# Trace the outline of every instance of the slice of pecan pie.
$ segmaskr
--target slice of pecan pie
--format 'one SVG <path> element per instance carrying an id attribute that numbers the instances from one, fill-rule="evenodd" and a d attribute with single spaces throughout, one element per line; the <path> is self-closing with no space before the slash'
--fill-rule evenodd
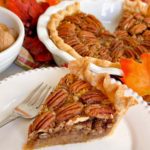
<path id="1" fill-rule="evenodd" d="M 128 97 L 124 95 L 126 88 L 124 85 L 119 85 L 115 83 L 111 83 L 110 76 L 105 74 L 94 74 L 88 69 L 89 63 L 89 58 L 84 58 L 69 64 L 70 73 L 61 79 L 59 83 L 54 90 L 48 97 L 43 106 L 39 114 L 32 123 L 29 128 L 28 139 L 27 143 L 25 147 L 27 149 L 37 148 L 47 146 L 72 143 L 82 142 L 106 136 L 111 133 L 114 128 L 128 108 L 137 103 L 132 96 Z M 101 62 L 96 60 L 95 63 L 97 64 L 101 64 Z M 110 65 L 106 63 L 102 65 Z"/>
<path id="2" fill-rule="evenodd" d="M 80 58 L 82 55 L 83 57 L 87 56 L 107 60 L 114 62 L 118 62 L 122 57 L 129 58 L 134 58 L 135 60 L 139 60 L 141 54 L 148 52 L 150 52 L 149 35 L 150 35 L 149 31 L 150 21 L 148 11 L 147 4 L 142 7 L 140 0 L 136 0 L 133 2 L 129 0 L 125 0 L 124 7 L 124 12 L 118 27 L 115 33 L 113 34 L 106 30 L 102 24 L 95 16 L 81 12 L 80 9 L 79 3 L 76 3 L 67 7 L 65 10 L 62 10 L 53 15 L 52 16 L 48 24 L 48 28 L 50 37 L 56 45 L 56 46 L 70 54 L 76 58 Z M 137 11 L 139 7 L 140 12 L 134 12 L 136 9 Z"/>

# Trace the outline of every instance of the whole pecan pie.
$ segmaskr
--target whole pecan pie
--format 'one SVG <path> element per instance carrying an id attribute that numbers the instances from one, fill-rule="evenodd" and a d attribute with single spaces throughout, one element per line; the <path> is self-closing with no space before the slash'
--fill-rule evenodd
<path id="1" fill-rule="evenodd" d="M 99 74 L 94 75 L 88 68 L 89 64 L 89 58 L 85 58 L 73 62 L 69 64 L 70 72 L 69 74 L 62 78 L 52 93 L 48 97 L 43 106 L 39 114 L 32 123 L 29 128 L 28 139 L 25 149 L 39 148 L 39 147 L 55 145 L 62 144 L 74 143 L 87 141 L 93 139 L 100 138 L 110 134 L 122 116 L 127 110 L 132 105 L 136 104 L 136 102 L 132 96 L 128 97 L 124 95 L 125 89 L 126 89 L 124 85 L 112 84 L 109 75 L 104 74 L 98 75 Z M 97 61 L 99 64 L 101 63 Z"/>
<path id="2" fill-rule="evenodd" d="M 48 24 L 48 28 L 50 37 L 57 46 L 61 49 L 67 52 L 76 58 L 88 56 L 96 58 L 108 60 L 114 62 L 118 62 L 121 57 L 129 58 L 133 58 L 139 61 L 139 56 L 143 53 L 150 52 L 149 36 L 150 34 L 150 21 L 148 9 L 145 7 L 143 8 L 143 2 L 140 3 L 139 0 L 135 0 L 134 2 L 129 0 L 125 0 L 124 5 L 124 11 L 122 17 L 118 26 L 115 33 L 111 33 L 107 30 L 105 28 L 99 20 L 94 16 L 90 14 L 86 14 L 80 11 L 79 3 L 76 3 L 67 7 L 66 9 L 58 12 L 52 16 Z"/>

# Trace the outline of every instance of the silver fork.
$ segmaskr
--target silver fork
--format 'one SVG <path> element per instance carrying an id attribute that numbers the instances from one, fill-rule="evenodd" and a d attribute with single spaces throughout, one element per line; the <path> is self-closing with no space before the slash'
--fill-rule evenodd
<path id="1" fill-rule="evenodd" d="M 48 85 L 45 85 L 42 83 L 36 87 L 27 97 L 23 102 L 16 107 L 14 109 L 12 113 L 6 118 L 0 122 L 0 127 L 1 127 L 14 120 L 18 118 L 32 119 L 33 118 L 38 114 L 39 107 L 40 107 L 43 101 L 47 97 L 49 92 L 51 88 L 52 87 L 48 87 Z"/>

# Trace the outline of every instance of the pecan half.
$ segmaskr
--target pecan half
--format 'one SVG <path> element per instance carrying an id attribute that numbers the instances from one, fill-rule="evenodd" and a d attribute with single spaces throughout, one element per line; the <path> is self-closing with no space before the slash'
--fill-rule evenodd
<path id="1" fill-rule="evenodd" d="M 55 113 L 50 112 L 46 112 L 38 116 L 30 126 L 29 130 L 29 134 L 30 133 L 37 130 L 41 129 L 45 129 L 49 127 L 55 120 Z"/>
<path id="2" fill-rule="evenodd" d="M 139 24 L 138 24 L 134 26 L 130 29 L 130 32 L 133 36 L 135 34 L 139 34 L 143 32 L 145 29 L 146 31 L 147 26 L 145 24 L 141 23 Z"/>
<path id="3" fill-rule="evenodd" d="M 59 83 L 59 84 L 62 88 L 62 85 L 65 89 L 75 82 L 77 78 L 78 77 L 73 74 L 68 74 L 62 78 Z"/>
<path id="4" fill-rule="evenodd" d="M 66 43 L 71 46 L 73 47 L 79 44 L 80 44 L 80 43 L 79 39 L 75 36 L 71 36 L 73 37 L 65 38 L 64 39 L 65 43 Z"/>
<path id="5" fill-rule="evenodd" d="M 47 104 L 48 108 L 52 108 L 55 109 L 63 105 L 68 96 L 68 92 L 64 89 L 59 89 L 57 90 L 48 97 L 46 101 L 46 106 Z"/>
<path id="6" fill-rule="evenodd" d="M 127 18 L 123 19 L 119 26 L 121 29 L 126 30 L 128 29 L 128 25 L 130 24 L 131 21 L 132 23 L 133 17 L 132 15 L 128 16 Z"/>
<path id="7" fill-rule="evenodd" d="M 133 15 L 135 16 L 134 17 L 138 20 L 142 21 L 144 18 L 142 15 L 143 14 L 137 13 Z"/>
<path id="8" fill-rule="evenodd" d="M 79 80 L 75 82 L 70 86 L 70 92 L 75 93 L 79 92 L 81 90 L 86 89 L 90 89 L 91 87 L 92 86 L 88 83 L 84 81 L 80 80 Z"/>
<path id="9" fill-rule="evenodd" d="M 144 46 L 148 48 L 149 50 L 150 46 L 150 39 L 146 40 L 144 40 L 142 44 Z"/>
<path id="10" fill-rule="evenodd" d="M 137 47 L 136 47 L 135 51 L 137 52 L 139 56 L 144 53 L 148 53 L 148 48 L 147 50 L 144 46 L 140 45 Z"/>
<path id="11" fill-rule="evenodd" d="M 150 17 L 146 17 L 145 19 L 144 17 L 144 22 L 148 24 L 150 24 Z"/>
<path id="12" fill-rule="evenodd" d="M 98 91 L 92 91 L 88 92 L 80 97 L 82 98 L 81 99 L 83 103 L 88 104 L 94 104 L 99 103 L 104 100 L 108 98 L 105 96 L 105 95 Z"/>
<path id="13" fill-rule="evenodd" d="M 73 47 L 80 55 L 85 56 L 89 56 L 90 52 L 91 51 L 89 51 L 87 46 L 81 43 L 78 44 L 73 46 Z"/>
<path id="14" fill-rule="evenodd" d="M 67 23 L 63 23 L 57 28 L 59 29 L 57 29 L 60 37 L 65 38 L 69 36 L 74 36 L 75 34 L 75 28 L 76 28 L 74 24 Z"/>
<path id="15" fill-rule="evenodd" d="M 139 43 L 136 39 L 135 39 L 131 37 L 127 37 L 123 38 L 123 41 L 125 45 L 129 45 L 130 46 L 135 47 L 140 44 Z"/>
<path id="16" fill-rule="evenodd" d="M 79 31 L 77 35 L 81 42 L 88 46 L 91 45 L 93 45 L 93 43 L 98 44 L 99 42 L 99 41 L 93 33 L 87 31 L 81 30 L 80 33 Z"/>
<path id="17" fill-rule="evenodd" d="M 103 26 L 101 24 L 96 18 L 95 16 L 91 15 L 87 15 L 84 19 L 81 25 L 79 26 L 83 29 L 81 30 L 85 30 L 93 33 L 97 36 L 100 32 L 102 29 L 103 31 Z"/>
<path id="18" fill-rule="evenodd" d="M 67 120 L 75 116 L 76 115 L 80 114 L 81 113 L 83 108 L 83 104 L 79 102 L 75 102 L 73 103 L 67 104 L 58 109 L 57 113 L 56 120 L 60 122 L 63 121 Z"/>
<path id="19" fill-rule="evenodd" d="M 77 14 L 69 16 L 66 16 L 64 20 L 65 21 L 67 21 L 68 23 L 68 21 L 76 25 L 80 25 L 82 22 L 82 18 L 86 17 L 85 16 L 85 14 L 83 13 L 77 13 Z"/>
<path id="20" fill-rule="evenodd" d="M 150 39 L 150 30 L 146 30 L 143 34 L 145 40 L 146 40 Z"/>
<path id="21" fill-rule="evenodd" d="M 117 30 L 115 33 L 116 36 L 120 38 L 125 37 L 129 36 L 128 35 L 127 31 L 123 30 Z"/>
<path id="22" fill-rule="evenodd" d="M 136 20 L 134 19 L 132 19 L 124 26 L 126 30 L 128 30 L 135 24 Z"/>
<path id="23" fill-rule="evenodd" d="M 85 109 L 85 114 L 91 117 L 101 118 L 102 119 L 106 119 L 111 117 L 111 114 L 115 113 L 114 112 L 114 111 L 111 107 L 107 106 L 102 106 L 98 104 L 94 104 L 87 106 Z"/>
<path id="24" fill-rule="evenodd" d="M 78 37 L 82 39 L 89 39 L 96 38 L 96 37 L 93 33 L 86 31 L 82 30 L 78 33 Z"/>

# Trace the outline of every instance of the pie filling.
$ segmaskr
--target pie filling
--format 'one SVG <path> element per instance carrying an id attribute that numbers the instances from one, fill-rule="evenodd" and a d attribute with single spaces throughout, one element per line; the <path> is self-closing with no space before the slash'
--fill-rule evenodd
<path id="1" fill-rule="evenodd" d="M 63 78 L 61 80 L 54 91 L 52 93 L 47 99 L 41 111 L 34 121 L 30 126 L 29 131 L 29 136 L 27 146 L 27 148 L 32 148 L 41 147 L 49 145 L 63 144 L 81 142 L 97 138 L 102 137 L 109 133 L 116 122 L 118 116 L 117 115 L 116 110 L 114 106 L 110 101 L 107 96 L 106 96 L 100 91 L 95 88 L 88 83 L 80 79 L 76 76 L 72 74 L 68 74 Z"/>
<path id="2" fill-rule="evenodd" d="M 58 11 L 56 19 L 60 17 L 61 19 L 56 24 L 55 29 L 57 33 L 53 34 L 56 36 L 51 35 L 54 31 L 54 27 L 50 28 L 56 20 L 51 19 L 48 28 L 50 32 L 50 37 L 58 47 L 70 53 L 68 45 L 72 48 L 71 51 L 75 50 L 79 55 L 84 57 L 87 56 L 107 60 L 114 62 L 118 62 L 122 57 L 128 58 L 132 58 L 136 60 L 139 60 L 141 54 L 150 52 L 150 17 L 138 12 L 131 12 L 128 10 L 124 10 L 122 17 L 118 26 L 115 32 L 111 33 L 105 29 L 101 22 L 94 16 L 90 14 L 86 14 L 82 12 L 77 9 L 77 3 L 70 6 L 65 10 L 64 16 L 60 16 L 64 13 Z M 69 54 L 76 56 L 72 52 Z M 70 10 L 74 11 L 74 13 L 68 11 Z M 59 40 L 60 37 L 63 41 Z"/>
<path id="3" fill-rule="evenodd" d="M 97 58 L 102 58 L 102 57 L 107 60 L 111 60 L 109 49 L 111 41 L 115 39 L 114 38 L 109 32 L 105 30 L 101 23 L 92 15 L 88 15 L 84 13 L 80 12 L 81 13 L 77 13 L 71 16 L 66 16 L 62 22 L 60 24 L 57 29 L 58 30 L 58 34 L 64 41 L 66 43 L 72 47 L 82 56 L 89 56 Z"/>

